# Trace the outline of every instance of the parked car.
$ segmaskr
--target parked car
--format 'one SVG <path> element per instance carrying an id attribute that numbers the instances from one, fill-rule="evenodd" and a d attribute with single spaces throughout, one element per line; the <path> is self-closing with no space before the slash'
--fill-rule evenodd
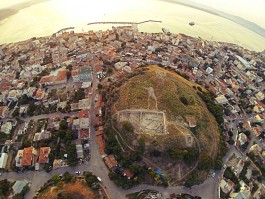
<path id="1" fill-rule="evenodd" d="M 75 174 L 80 175 L 82 173 L 80 171 L 76 171 Z"/>
<path id="2" fill-rule="evenodd" d="M 97 181 L 102 182 L 102 179 L 99 177 L 96 178 L 99 180 Z"/>

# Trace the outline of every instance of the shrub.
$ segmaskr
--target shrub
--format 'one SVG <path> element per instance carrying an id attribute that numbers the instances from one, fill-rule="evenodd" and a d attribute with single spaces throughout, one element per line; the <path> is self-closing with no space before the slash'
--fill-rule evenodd
<path id="1" fill-rule="evenodd" d="M 188 100 L 183 96 L 182 96 L 179 98 L 180 100 L 184 105 L 188 105 Z"/>

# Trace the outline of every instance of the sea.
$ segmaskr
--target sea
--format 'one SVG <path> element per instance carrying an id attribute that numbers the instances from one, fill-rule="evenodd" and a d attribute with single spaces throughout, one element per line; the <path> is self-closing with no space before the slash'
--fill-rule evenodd
<path id="1" fill-rule="evenodd" d="M 218 16 L 200 10 L 185 6 L 164 1 L 154 0 L 64 0 L 51 0 L 33 5 L 22 9 L 14 15 L 0 21 L 0 44 L 16 42 L 34 37 L 45 36 L 49 36 L 63 28 L 70 27 L 75 27 L 75 32 L 85 32 L 89 30 L 102 30 L 111 29 L 112 24 L 104 25 L 86 25 L 89 23 L 103 21 L 139 22 L 147 20 L 158 20 L 163 22 L 159 23 L 152 22 L 143 24 L 138 26 L 139 31 L 150 32 L 162 32 L 162 28 L 168 29 L 173 33 L 183 33 L 195 37 L 199 37 L 208 40 L 227 42 L 237 44 L 251 50 L 258 51 L 263 51 L 265 48 L 265 38 L 250 30 L 238 24 Z M 195 23 L 194 27 L 189 25 L 191 21 Z"/>

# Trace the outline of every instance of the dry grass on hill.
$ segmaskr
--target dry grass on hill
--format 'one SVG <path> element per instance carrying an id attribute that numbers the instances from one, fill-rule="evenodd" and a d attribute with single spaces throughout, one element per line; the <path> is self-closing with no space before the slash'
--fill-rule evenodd
<path id="1" fill-rule="evenodd" d="M 214 117 L 209 112 L 204 103 L 199 97 L 192 86 L 201 87 L 193 82 L 190 82 L 178 75 L 172 72 L 160 68 L 156 66 L 150 66 L 148 71 L 145 72 L 145 74 L 136 76 L 130 79 L 120 87 L 120 95 L 119 99 L 115 105 L 115 109 L 112 110 L 120 111 L 126 109 L 148 109 L 149 104 L 149 109 L 154 110 L 156 109 L 156 100 L 149 96 L 149 103 L 148 100 L 148 93 L 146 89 L 152 87 L 154 91 L 157 101 L 157 107 L 159 111 L 165 111 L 168 123 L 174 123 L 180 117 L 184 118 L 184 116 L 191 115 L 195 115 L 197 122 L 197 133 L 196 137 L 199 139 L 200 145 L 204 152 L 210 157 L 214 158 L 217 154 L 219 139 L 218 127 Z M 169 135 L 164 135 L 157 140 L 163 140 L 167 142 L 167 138 L 159 139 L 165 136 L 166 137 L 174 138 L 176 136 L 180 138 L 177 140 L 184 140 L 176 129 L 168 128 L 169 132 Z M 181 102 L 180 97 L 185 97 L 188 101 L 188 105 L 185 105 Z"/>
<path id="2" fill-rule="evenodd" d="M 86 182 L 79 181 L 77 181 L 73 183 L 64 184 L 63 183 L 62 188 L 58 187 L 50 187 L 45 191 L 38 196 L 37 199 L 56 199 L 58 194 L 61 193 L 62 197 L 64 197 L 76 199 L 95 199 L 100 198 L 90 189 L 89 189 L 85 183 Z"/>

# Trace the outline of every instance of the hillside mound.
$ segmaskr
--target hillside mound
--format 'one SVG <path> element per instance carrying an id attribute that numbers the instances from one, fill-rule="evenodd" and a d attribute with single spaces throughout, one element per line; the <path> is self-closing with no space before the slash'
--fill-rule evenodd
<path id="1" fill-rule="evenodd" d="M 219 136 L 217 123 L 215 119 L 210 113 L 204 103 L 197 94 L 202 88 L 197 84 L 190 82 L 173 72 L 168 71 L 155 66 L 149 66 L 148 70 L 131 78 L 118 88 L 115 89 L 119 96 L 118 100 L 112 106 L 112 115 L 123 139 L 130 147 L 137 148 L 139 145 L 139 140 L 144 140 L 145 146 L 145 156 L 149 158 L 154 165 L 169 172 L 168 175 L 175 180 L 179 180 L 183 178 L 191 166 L 196 167 L 199 159 L 210 159 L 214 161 L 218 151 Z"/>

